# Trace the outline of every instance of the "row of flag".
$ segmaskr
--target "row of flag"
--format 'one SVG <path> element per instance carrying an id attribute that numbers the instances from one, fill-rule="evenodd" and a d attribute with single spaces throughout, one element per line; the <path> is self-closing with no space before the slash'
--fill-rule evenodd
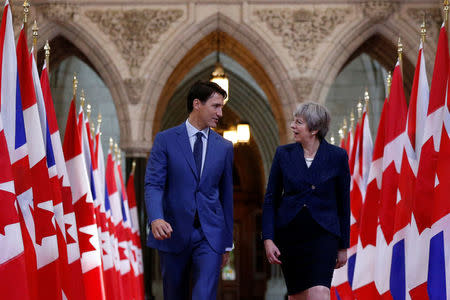
<path id="1" fill-rule="evenodd" d="M 0 296 L 5 299 L 144 299 L 142 254 L 139 232 L 134 185 L 134 169 L 131 173 L 126 187 L 123 178 L 119 155 L 114 155 L 111 145 L 107 156 L 106 167 L 102 147 L 99 121 L 95 134 L 91 134 L 90 123 L 81 106 L 78 115 L 75 110 L 75 89 L 68 116 L 63 143 L 61 141 L 50 89 L 47 67 L 45 63 L 40 78 L 33 54 L 28 49 L 25 30 L 21 31 L 15 47 L 11 8 L 8 0 L 4 8 L 0 31 L 0 208 Z"/>
<path id="2" fill-rule="evenodd" d="M 403 86 L 401 63 L 401 51 L 393 72 L 390 92 L 384 103 L 376 138 L 374 144 L 371 136 L 367 111 L 367 105 L 354 131 L 350 130 L 340 145 L 348 151 L 351 176 L 351 238 L 347 264 L 334 272 L 330 299 L 396 299 L 439 300 L 450 299 L 450 102 L 448 96 L 450 85 L 448 37 L 446 28 L 443 24 L 440 30 L 432 80 L 429 88 L 424 56 L 423 39 L 420 45 L 409 106 L 406 102 Z"/>

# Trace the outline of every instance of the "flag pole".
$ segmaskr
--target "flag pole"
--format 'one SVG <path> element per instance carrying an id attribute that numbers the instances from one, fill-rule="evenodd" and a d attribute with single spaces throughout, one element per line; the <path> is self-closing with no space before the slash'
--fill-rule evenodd
<path id="1" fill-rule="evenodd" d="M 50 48 L 48 40 L 47 40 L 45 45 L 44 47 L 45 55 L 45 59 L 47 70 L 48 76 L 50 76 L 50 67 L 49 69 L 50 61 L 50 52 L 51 48 Z"/>
<path id="2" fill-rule="evenodd" d="M 36 60 L 37 56 L 37 45 L 38 33 L 39 29 L 37 25 L 37 21 L 35 20 L 34 19 L 34 23 L 32 27 L 33 45 L 33 54 Z"/>
<path id="3" fill-rule="evenodd" d="M 353 129 L 354 125 L 355 117 L 353 109 L 350 114 L 350 126 L 349 130 Z"/>

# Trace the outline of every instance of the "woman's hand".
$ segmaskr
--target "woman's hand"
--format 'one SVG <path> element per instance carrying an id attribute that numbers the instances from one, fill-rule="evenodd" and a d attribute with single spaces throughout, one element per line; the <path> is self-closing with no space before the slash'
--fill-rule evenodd
<path id="1" fill-rule="evenodd" d="M 280 254 L 280 252 L 279 250 L 272 240 L 268 239 L 266 239 L 265 241 L 264 239 L 264 244 L 267 258 L 269 263 L 272 264 L 281 264 L 281 262 L 278 258 Z"/>
<path id="2" fill-rule="evenodd" d="M 347 249 L 340 249 L 338 251 L 335 268 L 336 269 L 340 268 L 346 264 L 347 260 Z"/>

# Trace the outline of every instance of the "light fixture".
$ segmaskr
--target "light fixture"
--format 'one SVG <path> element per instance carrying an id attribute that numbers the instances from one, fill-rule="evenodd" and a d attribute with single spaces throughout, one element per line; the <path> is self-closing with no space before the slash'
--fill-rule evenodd
<path id="1" fill-rule="evenodd" d="M 235 130 L 225 130 L 223 133 L 223 137 L 228 140 L 235 144 L 238 142 L 238 138 L 237 131 Z"/>
<path id="2" fill-rule="evenodd" d="M 229 98 L 229 82 L 228 78 L 225 73 L 224 69 L 221 63 L 220 62 L 220 56 L 219 58 L 220 50 L 220 34 L 217 30 L 216 36 L 217 34 L 217 51 L 216 62 L 214 70 L 211 75 L 210 81 L 213 82 L 217 83 L 221 88 L 225 90 L 227 94 L 227 98 L 223 100 L 225 105 Z"/>
<path id="3" fill-rule="evenodd" d="M 248 123 L 241 123 L 237 125 L 237 141 L 241 143 L 248 143 L 250 139 L 250 127 Z"/>

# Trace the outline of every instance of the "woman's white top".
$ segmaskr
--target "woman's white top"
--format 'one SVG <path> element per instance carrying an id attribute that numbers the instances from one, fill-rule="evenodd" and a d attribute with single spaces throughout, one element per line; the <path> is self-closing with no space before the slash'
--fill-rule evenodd
<path id="1" fill-rule="evenodd" d="M 305 157 L 305 159 L 308 169 L 310 167 L 314 159 L 315 158 L 309 158 Z"/>

